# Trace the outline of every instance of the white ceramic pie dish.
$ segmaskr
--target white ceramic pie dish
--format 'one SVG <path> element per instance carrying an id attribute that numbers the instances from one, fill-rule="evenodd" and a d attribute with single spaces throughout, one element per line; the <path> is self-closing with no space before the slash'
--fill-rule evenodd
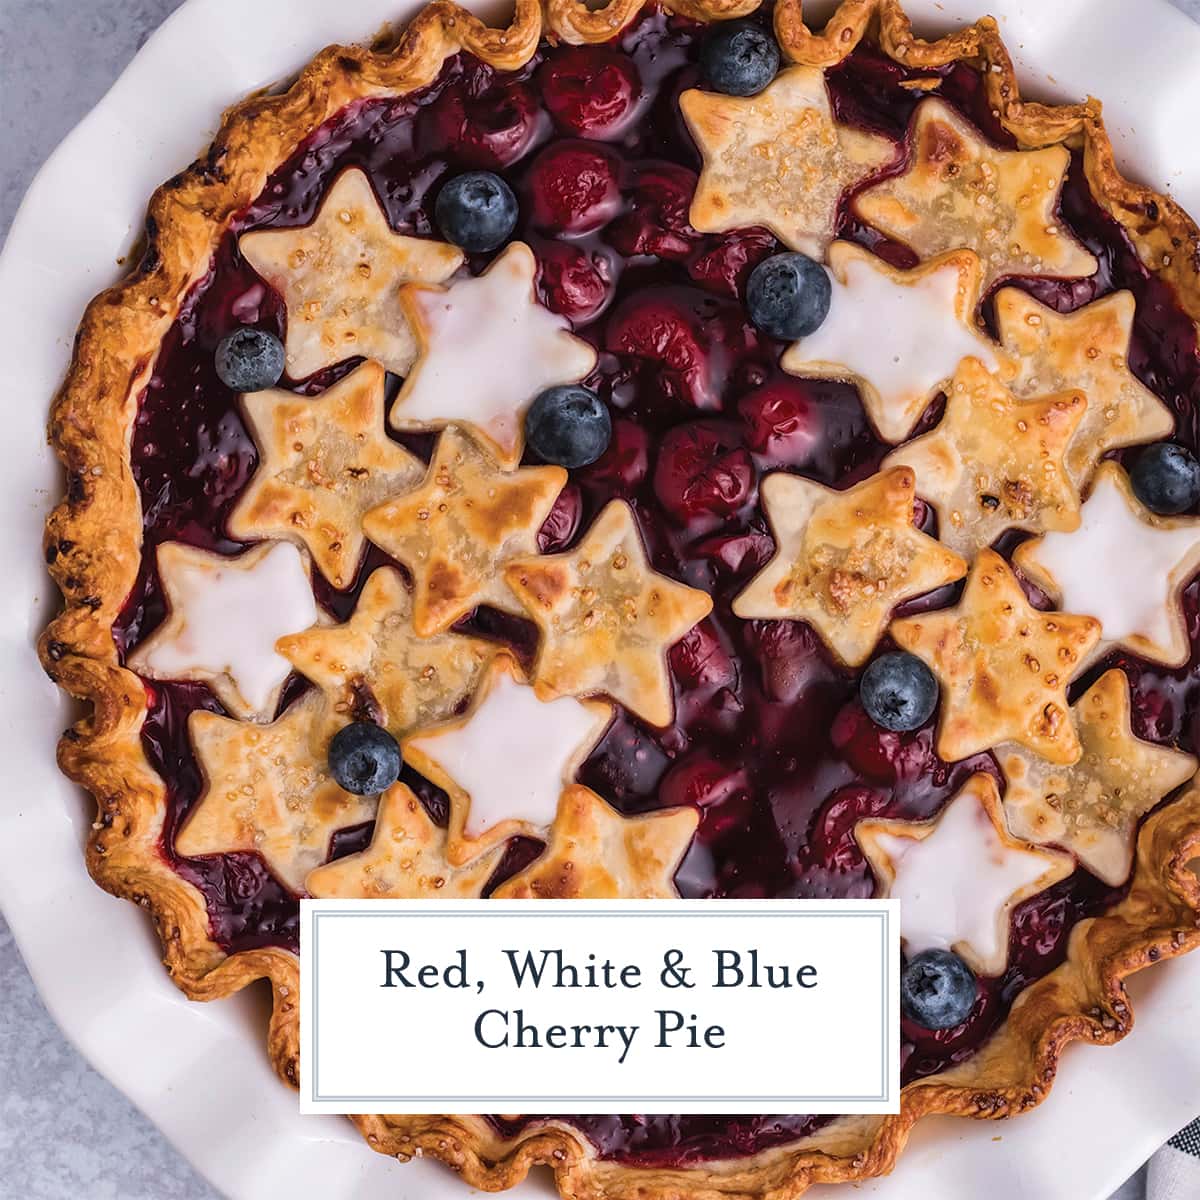
<path id="1" fill-rule="evenodd" d="M 273 1195 L 349 1200 L 383 1196 L 452 1200 L 466 1190 L 447 1170 L 421 1161 L 401 1167 L 368 1151 L 352 1128 L 337 1118 L 299 1117 L 297 1097 L 279 1085 L 261 1050 L 264 996 L 254 993 L 209 1006 L 187 1003 L 166 978 L 150 926 L 139 911 L 98 891 L 84 871 L 81 849 L 91 812 L 85 798 L 57 774 L 53 742 L 68 719 L 67 706 L 39 669 L 31 644 L 58 600 L 40 562 L 40 521 L 62 487 L 44 440 L 45 406 L 65 367 L 76 322 L 90 296 L 115 278 L 152 189 L 201 150 L 226 103 L 292 72 L 328 41 L 361 39 L 420 8 L 420 0 L 255 0 L 189 0 L 149 42 L 114 88 L 45 165 L 16 219 L 0 263 L 0 359 L 5 365 L 10 456 L 0 486 L 10 514 L 0 536 L 11 580 L 0 596 L 0 737 L 10 768 L 8 796 L 0 808 L 0 902 L 49 1009 L 88 1058 L 147 1113 L 217 1187 L 238 1200 Z M 1200 1043 L 1188 1034 L 1200 1020 L 1200 954 L 1134 980 L 1137 1032 L 1114 1049 L 1070 1048 L 1050 1100 L 1030 1117 L 999 1124 L 940 1119 L 921 1123 L 893 1178 L 857 1187 L 855 1195 L 898 1200 L 917 1189 L 929 1200 L 971 1195 L 982 1200 L 1100 1200 L 1200 1106 Z M 1030 89 L 1059 99 L 1095 90 L 1105 99 L 1110 130 L 1129 172 L 1169 191 L 1200 215 L 1200 161 L 1185 158 L 1200 104 L 1200 81 L 1189 68 L 1200 59 L 1200 30 L 1160 0 L 941 0 L 907 0 L 923 33 L 992 11 Z M 518 1198 L 553 1194 L 543 1177 L 508 1193 Z M 844 1190 L 817 1188 L 813 1197 L 844 1197 Z M 809 3 L 812 18 L 833 4 Z"/>

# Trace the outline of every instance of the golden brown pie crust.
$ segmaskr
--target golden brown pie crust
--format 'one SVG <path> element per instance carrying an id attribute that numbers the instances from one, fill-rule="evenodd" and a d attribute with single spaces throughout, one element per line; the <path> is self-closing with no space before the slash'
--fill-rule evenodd
<path id="1" fill-rule="evenodd" d="M 68 475 L 67 496 L 46 522 L 45 557 L 67 605 L 39 640 L 40 656 L 50 678 L 90 708 L 59 743 L 60 767 L 95 796 L 98 813 L 87 851 L 88 868 L 101 887 L 145 906 L 155 919 L 172 979 L 193 999 L 223 998 L 261 977 L 270 980 L 274 1000 L 267 1044 L 271 1059 L 282 1078 L 297 1084 L 298 961 L 286 950 L 266 948 L 226 955 L 211 939 L 202 895 L 172 871 L 157 851 L 165 809 L 164 785 L 145 760 L 139 736 L 147 699 L 140 679 L 119 664 L 112 627 L 138 573 L 142 518 L 126 438 L 158 348 L 191 285 L 201 278 L 230 219 L 260 194 L 269 173 L 311 131 L 356 98 L 405 92 L 432 82 L 445 58 L 464 48 L 498 68 L 516 68 L 532 55 L 542 34 L 572 43 L 605 41 L 636 17 L 642 0 L 616 0 L 595 11 L 573 0 L 521 0 L 507 29 L 491 29 L 449 0 L 435 0 L 400 34 L 366 47 L 331 47 L 320 53 L 284 93 L 251 97 L 229 110 L 208 153 L 157 191 L 149 206 L 142 259 L 130 276 L 92 301 L 81 323 L 69 371 L 53 407 L 48 433 Z M 967 1062 L 906 1087 L 899 1116 L 839 1119 L 808 1139 L 743 1159 L 664 1170 L 602 1161 L 583 1136 L 554 1121 L 505 1139 L 480 1117 L 355 1117 L 372 1147 L 400 1158 L 435 1155 L 476 1186 L 497 1190 L 513 1184 L 538 1162 L 552 1166 L 561 1193 L 572 1200 L 705 1200 L 799 1196 L 811 1183 L 859 1180 L 890 1171 L 916 1119 L 933 1112 L 995 1119 L 1030 1109 L 1048 1093 L 1062 1048 L 1073 1039 L 1110 1044 L 1127 1034 L 1134 1020 L 1122 981 L 1130 972 L 1200 945 L 1200 879 L 1187 865 L 1200 854 L 1200 788 L 1192 790 L 1145 822 L 1129 895 L 1105 916 L 1084 921 L 1072 933 L 1067 961 L 1020 994 L 1005 1025 Z M 792 63 L 825 67 L 838 63 L 872 30 L 886 54 L 910 68 L 935 67 L 962 59 L 979 67 L 997 117 L 1023 148 L 1063 145 L 1082 149 L 1090 190 L 1124 228 L 1147 266 L 1173 287 L 1186 313 L 1200 319 L 1200 231 L 1173 200 L 1120 176 L 1096 100 L 1061 107 L 1023 101 L 995 20 L 986 17 L 935 42 L 916 38 L 897 0 L 845 0 L 819 35 L 804 25 L 801 0 L 778 0 L 776 35 Z M 702 21 L 728 19 L 755 10 L 757 0 L 668 0 L 668 7 Z"/>

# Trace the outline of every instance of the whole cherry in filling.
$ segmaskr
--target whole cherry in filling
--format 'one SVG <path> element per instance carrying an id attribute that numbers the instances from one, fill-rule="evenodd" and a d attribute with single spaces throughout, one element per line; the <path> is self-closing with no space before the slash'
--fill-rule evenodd
<path id="1" fill-rule="evenodd" d="M 589 138 L 606 139 L 615 137 L 635 116 L 638 103 L 642 95 L 641 81 L 635 64 L 631 58 L 617 50 L 602 47 L 567 47 L 549 57 L 541 68 L 537 78 L 543 105 L 563 132 Z"/>
<path id="2" fill-rule="evenodd" d="M 687 219 L 701 161 L 678 113 L 678 94 L 699 84 L 700 26 L 652 7 L 607 46 L 542 46 L 527 67 L 505 74 L 460 53 L 430 86 L 407 98 L 364 102 L 340 112 L 296 150 L 230 231 L 166 337 L 134 426 L 132 459 L 144 510 L 145 563 L 114 632 L 122 654 L 154 630 L 166 609 L 151 552 L 170 539 L 232 553 L 225 521 L 258 462 L 234 396 L 212 367 L 218 342 L 245 325 L 282 335 L 282 304 L 239 256 L 236 239 L 245 231 L 306 225 L 341 170 L 356 165 L 368 174 L 396 232 L 435 238 L 434 203 L 446 181 L 468 169 L 496 172 L 520 202 L 514 235 L 535 251 L 539 298 L 601 352 L 587 385 L 612 410 L 611 442 L 597 462 L 575 469 L 538 537 L 543 553 L 567 549 L 615 496 L 633 504 L 654 568 L 713 595 L 714 611 L 670 652 L 676 719 L 662 730 L 621 712 L 578 776 L 627 815 L 683 803 L 701 810 L 699 831 L 675 879 L 683 896 L 870 896 L 874 882 L 852 832 L 861 819 L 932 818 L 975 772 L 997 773 L 990 754 L 947 765 L 935 755 L 933 725 L 885 730 L 865 714 L 855 674 L 837 663 L 806 624 L 734 618 L 730 604 L 771 555 L 774 544 L 757 494 L 764 474 L 782 466 L 841 489 L 872 475 L 889 449 L 874 435 L 853 386 L 784 376 L 777 366 L 784 344 L 755 329 L 743 301 L 752 270 L 785 247 L 762 228 L 700 235 Z M 220 707 L 202 684 L 153 683 L 143 733 L 146 754 L 168 788 L 163 854 L 206 898 L 213 937 L 230 952 L 262 945 L 296 946 L 297 901 L 252 853 L 180 859 L 173 838 L 202 788 L 186 729 L 189 712 Z M 1130 366 L 1175 412 L 1179 442 L 1196 451 L 1200 384 L 1194 327 L 1094 201 L 1076 160 L 1063 193 L 1060 218 L 1101 263 L 1088 281 L 1018 280 L 1039 300 L 1063 311 L 1123 287 L 1138 299 Z M 1122 895 L 1081 869 L 1015 910 L 1005 973 L 981 979 L 967 1019 L 939 1031 L 904 1018 L 904 1078 L 931 1074 L 972 1055 L 1001 1022 L 1020 991 L 1063 961 L 1072 928 Z M 569 1118 L 607 1158 L 666 1165 L 754 1153 L 811 1134 L 827 1117 L 622 1116 Z M 1172 672 L 1121 655 L 1097 666 L 1075 685 L 1081 691 L 1117 660 L 1132 677 L 1135 732 L 1194 751 L 1200 684 L 1196 587 L 1186 597 L 1193 657 Z M 920 95 L 906 71 L 866 43 L 826 75 L 837 119 L 900 143 Z M 939 95 L 993 139 L 1007 143 L 990 112 L 976 72 L 960 65 L 937 71 Z M 837 235 L 866 245 L 900 268 L 914 265 L 911 251 L 859 223 L 844 200 Z M 478 634 L 512 642 L 526 662 L 532 649 L 527 627 L 507 616 L 482 609 L 467 621 Z M 390 560 L 371 548 L 352 586 L 339 592 L 318 580 L 318 600 L 344 621 L 371 571 Z M 436 821 L 446 823 L 446 796 L 406 766 L 401 774 Z M 492 886 L 528 863 L 537 845 L 521 839 L 502 860 Z M 314 395 L 358 365 L 352 359 L 299 385 Z M 362 848 L 369 826 L 335 836 L 334 855 Z M 428 459 L 432 439 L 408 436 L 405 444 Z M 307 686 L 296 678 L 283 693 L 285 707 Z M 495 1122 L 504 1133 L 540 1118 Z M 469 264 L 477 274 L 492 256 L 474 255 Z"/>
<path id="3" fill-rule="evenodd" d="M 595 232 L 614 218 L 621 204 L 620 181 L 621 159 L 607 147 L 584 141 L 555 141 L 541 151 L 529 166 L 526 181 L 529 208 L 534 226 L 545 233 L 577 235 Z"/>

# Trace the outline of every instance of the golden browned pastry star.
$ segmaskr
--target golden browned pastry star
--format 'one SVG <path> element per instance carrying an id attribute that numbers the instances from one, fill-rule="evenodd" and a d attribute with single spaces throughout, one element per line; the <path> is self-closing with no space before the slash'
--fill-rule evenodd
<path id="1" fill-rule="evenodd" d="M 343 172 L 330 189 L 311 225 L 299 228 L 251 232 L 240 237 L 239 248 L 248 262 L 284 299 L 287 309 L 286 353 L 288 374 L 294 379 L 304 378 L 323 368 L 359 355 L 378 361 L 391 372 L 406 375 L 416 355 L 416 340 L 400 305 L 399 288 L 406 283 L 441 284 L 463 264 L 462 251 L 447 243 L 397 234 L 391 228 L 365 173 L 354 167 Z"/>
<path id="2" fill-rule="evenodd" d="M 911 152 L 906 171 L 863 190 L 853 202 L 859 215 L 887 235 L 909 245 L 922 259 L 963 246 L 977 252 L 984 263 L 985 293 L 992 282 L 1007 275 L 1091 276 L 1098 266 L 1095 258 L 1073 238 L 1057 215 L 1059 195 L 1070 160 L 1070 150 L 1060 145 L 1034 150 L 1002 150 L 991 145 L 975 127 L 938 98 L 927 98 L 918 105 L 910 136 Z"/>
<path id="3" fill-rule="evenodd" d="M 338 590 L 351 586 L 365 541 L 362 516 L 389 496 L 410 488 L 422 474 L 421 461 L 387 436 L 384 423 L 384 368 L 369 361 L 316 397 L 309 398 L 282 390 L 266 390 L 241 397 L 249 427 L 260 454 L 258 468 L 229 518 L 230 535 L 242 540 L 278 537 L 305 544 L 321 572 Z"/>
<path id="4" fill-rule="evenodd" d="M 1124 671 L 1115 668 L 1106 672 L 1070 709 L 1083 751 L 1076 763 L 1059 767 L 1018 746 L 1000 747 L 995 756 L 1008 782 L 1003 805 L 1012 834 L 1037 844 L 1054 844 L 1072 852 L 1089 871 L 1113 887 L 1122 884 L 1132 869 L 1138 821 L 1168 794 L 1194 776 L 1198 761 L 1189 754 L 1136 739 L 1130 727 L 1130 686 Z"/>
<path id="5" fill-rule="evenodd" d="M 865 179 L 895 157 L 898 148 L 889 140 L 836 122 L 821 69 L 797 66 L 783 70 L 764 91 L 753 97 L 741 98 L 697 90 L 685 91 L 678 103 L 702 156 L 703 168 L 690 210 L 690 223 L 699 231 L 709 233 L 750 226 L 765 226 L 790 247 L 820 260 L 833 237 L 839 202 L 844 191 Z"/>
<path id="6" fill-rule="evenodd" d="M 1016 373 L 1009 383 L 1017 396 L 1028 397 L 1069 390 L 1080 390 L 1087 396 L 1088 406 L 1068 449 L 1065 466 L 1076 488 L 1083 487 L 1102 456 L 1112 449 L 1167 438 L 1175 426 L 1169 408 L 1129 370 L 1128 355 L 1136 300 L 1129 291 L 1116 292 L 1067 314 L 1059 314 L 1017 288 L 1002 288 L 995 296 L 995 312 L 1000 335 Z"/>
<path id="7" fill-rule="evenodd" d="M 910 469 L 902 467 L 884 471 L 841 493 L 800 476 L 779 472 L 765 477 L 760 494 L 776 543 L 775 555 L 733 602 L 733 612 L 742 618 L 804 620 L 813 626 L 828 646 L 847 666 L 858 667 L 871 655 L 897 604 L 965 576 L 967 561 L 913 527 L 916 478 Z"/>
<path id="8" fill-rule="evenodd" d="M 236 721 L 205 711 L 193 711 L 188 722 L 189 735 L 204 778 L 204 789 L 175 838 L 175 850 L 186 858 L 239 851 L 259 853 L 272 872 L 291 892 L 302 894 L 308 873 L 326 860 L 333 832 L 370 821 L 375 815 L 377 798 L 353 795 L 340 788 L 326 772 L 325 710 L 321 697 L 312 692 L 296 701 L 273 723 L 266 725 Z"/>
<path id="9" fill-rule="evenodd" d="M 545 695 L 607 695 L 647 722 L 660 727 L 670 723 L 673 713 L 673 696 L 666 658 L 668 649 L 712 610 L 712 599 L 706 594 L 651 570 L 631 506 L 614 499 L 602 511 L 577 546 L 567 553 L 516 560 L 505 568 L 505 578 L 541 631 L 541 640 L 534 668 L 534 683 Z"/>
<path id="10" fill-rule="evenodd" d="M 977 326 L 976 311 L 980 296 L 981 266 L 978 256 L 970 250 L 953 250 L 909 270 L 898 270 L 874 254 L 852 243 L 837 241 L 828 249 L 832 292 L 828 315 L 817 330 L 789 346 L 780 362 L 784 370 L 801 377 L 845 379 L 856 383 L 869 419 L 884 440 L 896 444 L 906 439 L 933 398 L 943 389 L 964 357 L 973 356 L 993 370 L 1001 361 L 995 345 Z"/>
<path id="11" fill-rule="evenodd" d="M 504 853 L 505 845 L 499 844 L 464 867 L 454 867 L 446 857 L 447 832 L 434 823 L 415 794 L 405 784 L 397 783 L 381 796 L 372 841 L 366 849 L 317 868 L 307 877 L 307 892 L 317 898 L 406 899 L 478 899 Z"/>
<path id="12" fill-rule="evenodd" d="M 276 648 L 291 664 L 324 692 L 331 716 L 339 725 L 348 720 L 369 720 L 384 726 L 398 739 L 412 731 L 453 715 L 474 689 L 497 646 L 481 639 L 446 632 L 423 638 L 413 629 L 413 601 L 398 570 L 382 567 L 369 576 L 350 620 L 338 626 L 317 626 L 279 640 Z"/>
<path id="13" fill-rule="evenodd" d="M 1020 903 L 1073 873 L 1075 864 L 1068 854 L 1042 849 L 1013 837 L 1005 825 L 996 782 L 989 774 L 974 774 L 937 817 L 924 821 L 886 820 L 860 821 L 854 834 L 876 877 L 878 896 L 900 899 L 901 937 L 910 956 L 931 949 L 955 949 L 980 975 L 999 976 L 1007 965 L 1012 912 Z"/>
<path id="14" fill-rule="evenodd" d="M 514 835 L 543 839 L 554 819 L 562 789 L 574 782 L 577 770 L 600 739 L 612 718 L 613 710 L 608 704 L 565 696 L 547 700 L 538 695 L 511 654 L 499 652 L 485 671 L 470 707 L 463 715 L 411 734 L 401 743 L 406 762 L 448 794 L 450 803 L 447 855 L 452 864 L 461 865 Z"/>
<path id="15" fill-rule="evenodd" d="M 951 763 L 1010 740 L 1017 742 L 1054 763 L 1069 764 L 1079 759 L 1080 743 L 1067 710 L 1066 689 L 1100 635 L 1100 623 L 1091 617 L 1034 610 L 1005 560 L 991 550 L 980 550 L 958 606 L 894 621 L 890 631 L 898 645 L 925 660 L 941 683 L 941 710 L 936 751 L 943 760 Z"/>
<path id="16" fill-rule="evenodd" d="M 691 807 L 680 807 L 625 818 L 588 788 L 576 784 L 563 792 L 545 853 L 495 891 L 496 899 L 677 899 L 674 876 L 698 826 L 699 813 Z"/>
<path id="17" fill-rule="evenodd" d="M 1079 523 L 1080 498 L 1065 469 L 1065 454 L 1088 404 L 1081 392 L 1067 392 L 1032 400 L 1019 400 L 975 358 L 965 358 L 961 362 L 948 390 L 944 415 L 936 428 L 893 451 L 884 461 L 884 467 L 906 465 L 916 472 L 918 494 L 932 504 L 938 514 L 940 540 L 968 557 L 1010 527 L 1035 532 L 1076 529 Z"/>
<path id="18" fill-rule="evenodd" d="M 567 479 L 567 472 L 559 466 L 530 467 L 507 472 L 500 469 L 493 458 L 457 427 L 448 427 L 441 435 L 424 483 L 366 513 L 362 526 L 368 537 L 409 570 L 414 582 L 413 623 L 418 635 L 425 637 L 446 629 L 482 603 L 512 611 L 522 611 L 500 571 L 501 564 L 518 556 L 537 553 L 537 534 Z"/>

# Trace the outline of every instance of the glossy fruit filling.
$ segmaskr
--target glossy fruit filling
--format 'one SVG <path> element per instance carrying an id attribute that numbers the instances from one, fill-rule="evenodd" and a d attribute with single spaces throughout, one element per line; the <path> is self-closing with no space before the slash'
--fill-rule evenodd
<path id="1" fill-rule="evenodd" d="M 284 307 L 237 253 L 242 231 L 305 224 L 343 167 L 366 170 L 396 231 L 433 237 L 433 198 L 448 175 L 481 167 L 504 174 L 522 203 L 518 231 L 540 260 L 540 298 L 601 351 L 590 385 L 611 405 L 615 438 L 602 460 L 573 474 L 540 537 L 546 552 L 568 547 L 607 501 L 619 495 L 633 504 L 655 568 L 712 594 L 714 614 L 673 648 L 676 721 L 661 731 L 621 715 L 579 777 L 625 813 L 689 803 L 702 811 L 700 830 L 676 877 L 686 897 L 867 897 L 872 877 L 852 835 L 863 817 L 926 818 L 936 813 L 974 771 L 998 772 L 990 754 L 950 765 L 935 757 L 932 722 L 913 733 L 889 733 L 871 723 L 856 699 L 856 677 L 836 665 L 806 625 L 735 619 L 729 603 L 773 550 L 757 491 L 763 472 L 782 467 L 841 488 L 872 474 L 887 449 L 872 432 L 853 386 L 791 379 L 776 365 L 784 347 L 752 329 L 740 299 L 749 269 L 780 245 L 762 229 L 701 236 L 686 220 L 700 160 L 678 114 L 677 95 L 697 83 L 701 26 L 652 8 L 606 47 L 544 47 L 526 68 L 502 74 L 463 54 L 448 62 L 436 83 L 412 97 L 356 103 L 315 132 L 273 176 L 259 199 L 236 222 L 165 340 L 133 429 L 133 465 L 145 512 L 145 565 L 114 633 L 123 653 L 155 628 L 165 609 L 152 552 L 165 539 L 236 553 L 224 523 L 258 458 L 232 395 L 214 375 L 213 347 L 240 323 L 283 333 Z M 214 939 L 231 952 L 260 945 L 297 946 L 297 902 L 252 853 L 183 860 L 172 838 L 202 789 L 185 728 L 192 709 L 221 707 L 204 685 L 154 682 L 143 737 L 148 756 L 167 784 L 170 801 L 162 852 L 205 895 Z M 1134 291 L 1138 304 L 1131 367 L 1177 413 L 1180 440 L 1197 449 L 1198 360 L 1194 331 L 1167 288 L 1148 274 L 1117 225 L 1092 200 L 1077 159 L 1063 191 L 1061 218 L 1101 261 L 1095 277 L 1081 281 L 1007 279 L 1064 312 L 1120 287 Z M 1005 975 L 984 981 L 969 1020 L 939 1034 L 904 1023 L 904 1077 L 924 1076 L 971 1055 L 1003 1019 L 1017 993 L 1061 962 L 1074 924 L 1109 907 L 1121 895 L 1081 870 L 1016 910 Z M 749 1154 L 812 1132 L 827 1117 L 623 1117 L 573 1118 L 606 1158 L 668 1164 Z M 902 86 L 909 74 L 866 44 L 827 75 L 838 119 L 894 139 L 900 171 L 906 125 L 922 92 Z M 1195 751 L 1200 654 L 1172 672 L 1118 656 L 1133 680 L 1136 733 Z M 1001 144 L 1011 144 L 988 110 L 976 72 L 958 65 L 942 70 L 937 93 Z M 845 198 L 839 232 L 902 267 L 914 264 L 913 253 L 858 223 Z M 481 609 L 467 625 L 528 655 L 534 645 L 526 623 Z M 348 591 L 318 582 L 319 601 L 340 621 L 347 617 L 370 570 L 387 559 L 373 548 Z M 510 847 L 494 883 L 531 861 L 539 845 L 522 838 Z M 446 821 L 446 796 L 405 769 L 436 820 Z M 301 383 L 283 384 L 312 395 L 356 365 L 356 359 Z M 332 856 L 362 848 L 370 825 L 335 835 Z M 1185 596 L 1193 647 L 1200 645 L 1200 605 L 1194 585 Z M 908 611 L 953 602 L 950 588 L 909 605 Z M 294 679 L 282 700 L 286 706 L 307 684 Z M 427 458 L 432 438 L 404 441 Z M 1078 695 L 1110 661 L 1076 684 Z M 937 421 L 936 401 L 918 431 Z"/>

